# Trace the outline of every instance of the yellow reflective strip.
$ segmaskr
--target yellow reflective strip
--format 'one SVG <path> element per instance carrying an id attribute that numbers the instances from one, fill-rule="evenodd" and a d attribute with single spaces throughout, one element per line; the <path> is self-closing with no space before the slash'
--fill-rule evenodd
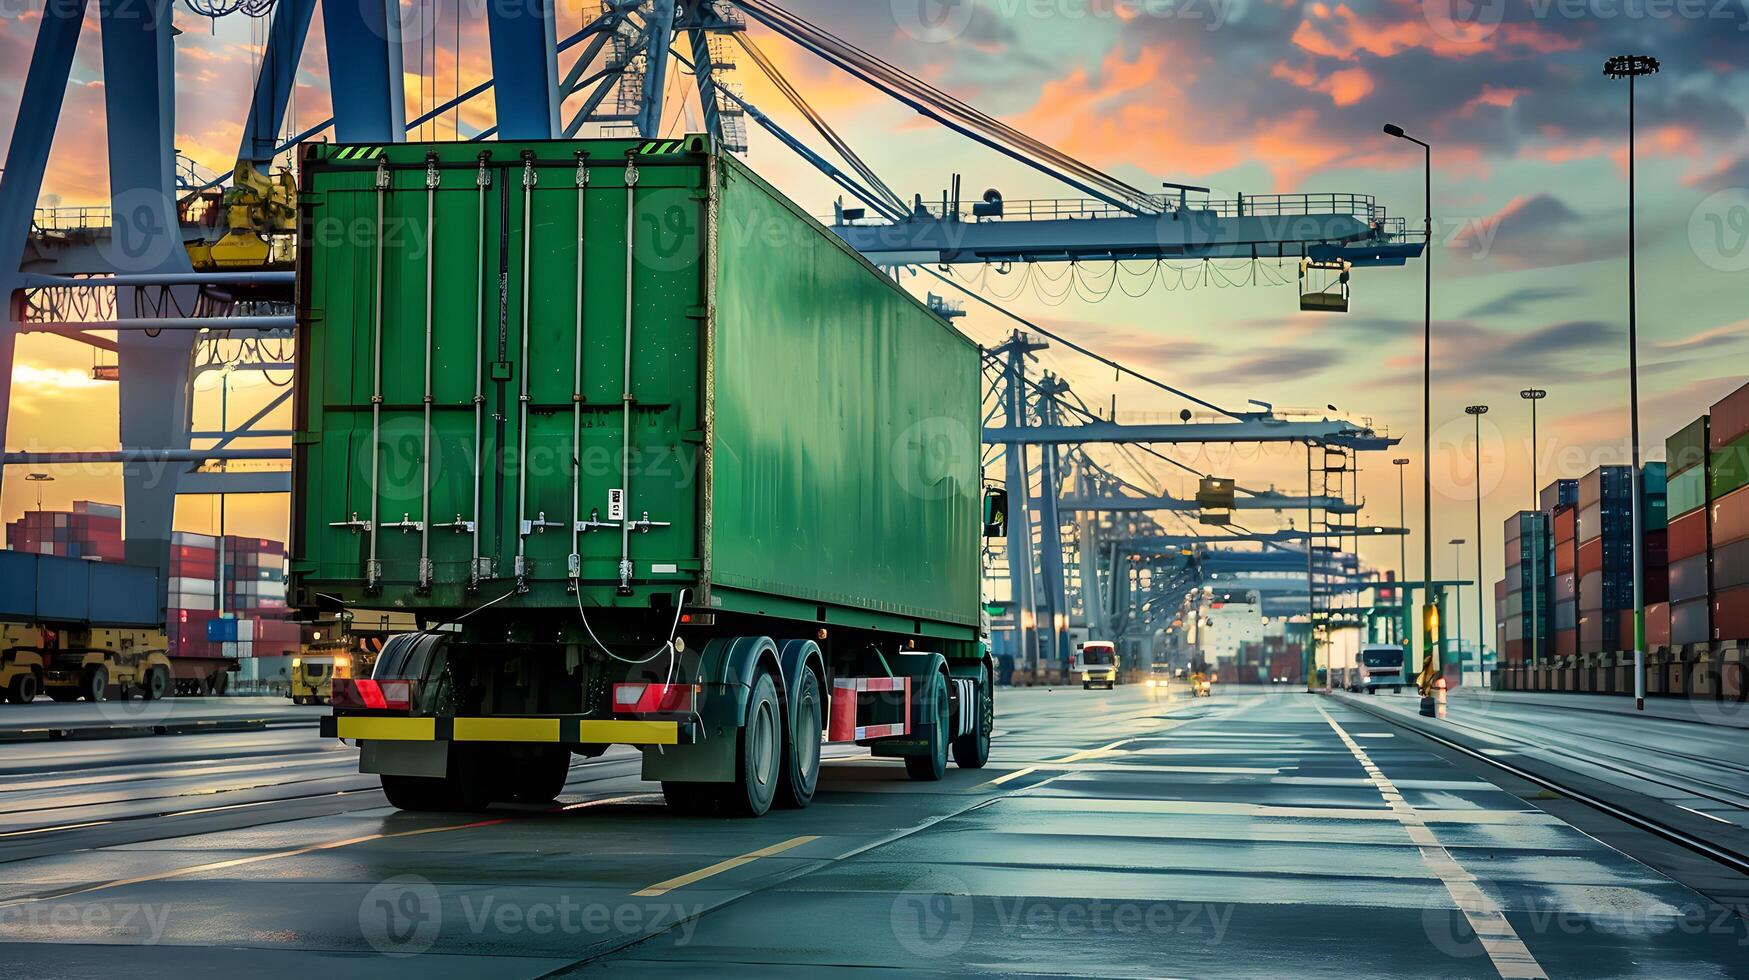
<path id="1" fill-rule="evenodd" d="M 435 719 L 429 717 L 413 718 L 366 717 L 341 717 L 336 719 L 336 737 L 370 740 L 399 741 L 435 741 Z"/>
<path id="2" fill-rule="evenodd" d="M 598 743 L 640 745 L 678 745 L 678 723 L 672 722 L 621 720 L 584 720 L 579 723 L 579 740 L 584 743 Z"/>
<path id="3" fill-rule="evenodd" d="M 544 742 L 555 743 L 560 741 L 560 721 L 555 718 L 456 718 L 453 723 L 454 741 L 514 742 Z"/>

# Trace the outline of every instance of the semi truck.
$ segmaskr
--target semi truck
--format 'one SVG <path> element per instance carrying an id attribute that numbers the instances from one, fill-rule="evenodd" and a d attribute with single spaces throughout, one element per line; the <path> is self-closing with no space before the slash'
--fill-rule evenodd
<path id="1" fill-rule="evenodd" d="M 237 664 L 233 658 L 171 655 L 159 603 L 161 595 L 156 569 L 7 550 L 0 552 L 0 698 L 15 704 L 29 704 L 45 693 L 54 701 L 100 701 L 111 696 L 157 699 L 179 693 L 224 693 Z"/>
<path id="2" fill-rule="evenodd" d="M 677 811 L 747 815 L 810 804 L 825 742 L 858 743 L 924 781 L 986 764 L 995 714 L 994 668 L 980 624 L 980 538 L 1005 534 L 1006 493 L 984 486 L 979 458 L 981 353 L 977 346 L 706 137 L 678 139 L 306 146 L 301 162 L 291 595 L 312 616 L 354 607 L 412 611 L 420 627 L 387 640 L 371 676 L 337 681 L 324 733 L 359 743 L 361 771 L 379 775 L 389 803 L 404 810 L 475 810 L 497 802 L 545 803 L 562 791 L 571 758 L 626 744 L 642 751 L 642 773 Z"/>

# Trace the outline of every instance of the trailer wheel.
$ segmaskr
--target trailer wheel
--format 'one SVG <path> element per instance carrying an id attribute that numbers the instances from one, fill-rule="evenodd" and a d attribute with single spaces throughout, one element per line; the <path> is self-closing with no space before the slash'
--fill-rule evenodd
<path id="1" fill-rule="evenodd" d="M 781 808 L 797 809 L 806 808 L 811 802 L 817 788 L 820 764 L 820 750 L 823 721 L 818 677 L 810 670 L 804 668 L 799 674 L 795 688 L 791 694 L 794 722 L 786 739 L 775 804 Z"/>
<path id="2" fill-rule="evenodd" d="M 537 747 L 525 752 L 510 751 L 500 762 L 504 785 L 500 798 L 508 802 L 527 804 L 543 804 L 552 802 L 562 792 L 569 775 L 571 753 L 568 749 L 560 748 Z"/>
<path id="3" fill-rule="evenodd" d="M 930 702 L 933 706 L 934 722 L 929 751 L 927 755 L 905 757 L 906 770 L 911 779 L 919 781 L 938 781 L 945 775 L 949 745 L 949 708 L 946 684 L 940 673 L 933 675 L 930 688 Z"/>
<path id="4" fill-rule="evenodd" d="M 485 809 L 490 803 L 484 785 L 478 781 L 466 781 L 453 777 L 415 777 L 384 774 L 381 778 L 383 790 L 391 806 L 401 810 L 417 812 L 441 811 L 460 812 L 471 812 Z"/>
<path id="5" fill-rule="evenodd" d="M 783 730 L 782 713 L 773 678 L 769 673 L 761 672 L 750 690 L 745 726 L 737 734 L 737 769 L 735 782 L 721 786 L 722 808 L 728 815 L 760 817 L 769 810 L 776 794 L 783 752 Z"/>
<path id="6" fill-rule="evenodd" d="M 33 671 L 24 671 L 15 676 L 6 691 L 7 699 L 16 704 L 27 704 L 35 700 L 40 686 Z"/>
<path id="7" fill-rule="evenodd" d="M 85 670 L 81 677 L 80 695 L 90 702 L 97 702 L 104 700 L 108 692 L 109 678 L 107 669 L 102 666 L 95 666 Z"/>
<path id="8" fill-rule="evenodd" d="M 161 666 L 155 666 L 148 669 L 142 691 L 145 699 L 151 701 L 163 699 L 168 692 L 170 682 L 168 670 Z"/>
<path id="9" fill-rule="evenodd" d="M 974 710 L 976 714 L 975 728 L 965 735 L 954 739 L 952 746 L 954 761 L 961 769 L 978 769 L 984 767 L 988 760 L 994 719 L 994 684 L 989 670 L 987 666 L 981 671 L 977 687 L 977 701 L 973 706 L 962 705 L 962 710 Z"/>

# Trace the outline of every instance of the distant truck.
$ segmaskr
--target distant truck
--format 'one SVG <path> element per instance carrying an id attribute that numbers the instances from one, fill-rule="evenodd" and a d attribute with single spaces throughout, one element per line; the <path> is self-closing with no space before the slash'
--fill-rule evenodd
<path id="1" fill-rule="evenodd" d="M 232 658 L 172 656 L 158 606 L 160 594 L 156 569 L 128 565 L 0 550 L 0 696 L 13 704 L 28 704 L 45 692 L 54 701 L 99 701 L 111 696 L 156 699 L 179 693 L 224 693 L 237 663 Z"/>
<path id="2" fill-rule="evenodd" d="M 1350 674 L 1350 690 L 1356 693 L 1375 693 L 1379 690 L 1387 688 L 1394 692 L 1400 692 L 1406 683 L 1404 650 L 1400 645 L 1364 645 L 1356 656 L 1356 666 Z"/>
<path id="3" fill-rule="evenodd" d="M 371 677 L 337 681 L 326 734 L 359 742 L 362 771 L 379 774 L 389 803 L 404 810 L 475 810 L 496 801 L 549 802 L 564 788 L 572 755 L 597 756 L 614 743 L 642 749 L 642 772 L 678 811 L 751 815 L 810 804 L 818 783 L 823 742 L 855 743 L 903 761 L 912 779 L 941 780 L 950 756 L 964 769 L 985 766 L 994 722 L 994 666 L 980 633 L 980 537 L 1005 535 L 1006 495 L 984 490 L 979 456 L 981 355 L 976 345 L 704 136 L 681 139 L 305 146 L 301 165 L 292 596 L 307 616 L 356 607 L 413 611 L 422 628 L 387 640 Z"/>
<path id="4" fill-rule="evenodd" d="M 1120 666 L 1115 644 L 1109 641 L 1090 640 L 1080 644 L 1072 657 L 1070 669 L 1071 678 L 1079 676 L 1084 690 L 1097 686 L 1102 686 L 1109 690 L 1114 689 L 1118 679 Z"/>

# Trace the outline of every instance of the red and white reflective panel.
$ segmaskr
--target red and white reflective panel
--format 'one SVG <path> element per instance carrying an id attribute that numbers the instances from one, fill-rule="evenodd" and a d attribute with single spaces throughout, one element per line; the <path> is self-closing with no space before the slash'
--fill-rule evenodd
<path id="1" fill-rule="evenodd" d="M 693 711 L 699 686 L 691 685 L 641 683 L 622 683 L 613 685 L 613 712 L 618 713 L 654 713 L 687 712 Z"/>
<path id="2" fill-rule="evenodd" d="M 882 678 L 834 678 L 828 723 L 827 742 L 847 742 L 876 738 L 910 734 L 911 700 L 910 677 L 886 677 Z M 868 692 L 902 692 L 902 708 L 904 721 L 896 724 L 858 726 L 856 714 L 858 694 Z"/>
<path id="3" fill-rule="evenodd" d="M 383 710 L 410 710 L 413 682 L 409 680 L 386 680 L 380 682 L 368 679 L 335 678 L 332 683 L 332 703 L 334 707 Z"/>

